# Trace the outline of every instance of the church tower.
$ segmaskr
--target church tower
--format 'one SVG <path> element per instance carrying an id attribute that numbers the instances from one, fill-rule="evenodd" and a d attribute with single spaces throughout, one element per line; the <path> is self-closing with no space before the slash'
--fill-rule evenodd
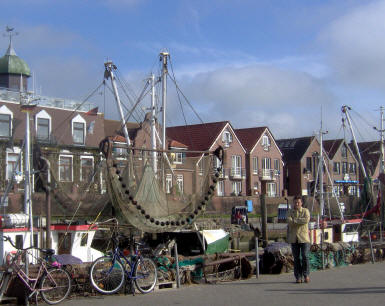
<path id="1" fill-rule="evenodd" d="M 9 37 L 9 46 L 4 56 L 0 58 L 0 88 L 5 88 L 11 90 L 19 91 L 20 87 L 21 79 L 23 86 L 23 90 L 27 92 L 27 83 L 31 73 L 29 68 L 25 61 L 18 57 L 12 45 L 12 37 L 19 33 L 13 32 L 14 29 L 7 26 L 6 29 L 7 34 Z"/>

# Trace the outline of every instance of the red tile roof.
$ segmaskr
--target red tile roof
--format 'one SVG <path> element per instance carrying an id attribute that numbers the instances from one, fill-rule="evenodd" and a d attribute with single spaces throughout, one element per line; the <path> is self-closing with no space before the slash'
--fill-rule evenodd
<path id="1" fill-rule="evenodd" d="M 241 143 L 248 153 L 250 153 L 258 141 L 262 136 L 266 129 L 269 129 L 265 126 L 263 127 L 258 127 L 250 128 L 238 129 L 234 130 L 237 136 Z"/>
<path id="2" fill-rule="evenodd" d="M 209 149 L 213 144 L 219 135 L 220 133 L 229 122 L 227 121 L 223 121 L 221 122 L 217 122 L 201 124 L 190 125 L 186 126 L 182 126 L 168 127 L 166 130 L 167 137 L 171 139 L 175 140 L 188 146 L 189 150 L 205 151 Z"/>

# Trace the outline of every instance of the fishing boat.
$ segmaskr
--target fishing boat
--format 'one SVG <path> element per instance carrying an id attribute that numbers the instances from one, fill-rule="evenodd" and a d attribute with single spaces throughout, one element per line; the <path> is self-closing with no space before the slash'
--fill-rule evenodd
<path id="1" fill-rule="evenodd" d="M 219 145 L 211 151 L 190 151 L 188 146 L 168 137 L 166 132 L 167 86 L 169 52 L 161 52 L 159 56 L 161 65 L 161 76 L 157 78 L 151 74 L 144 89 L 133 107 L 128 113 L 124 115 L 115 75 L 117 68 L 113 62 L 109 61 L 105 63 L 105 78 L 111 81 L 115 101 L 120 116 L 122 132 L 120 138 L 108 137 L 101 142 L 100 148 L 106 160 L 107 174 L 107 190 L 116 214 L 126 224 L 136 229 L 149 233 L 171 232 L 191 226 L 194 221 L 205 209 L 213 195 L 222 170 L 223 148 Z M 134 136 L 127 128 L 127 120 L 141 101 L 148 86 L 151 93 L 151 104 L 149 110 Z M 161 105 L 156 105 L 155 85 L 161 85 Z"/>

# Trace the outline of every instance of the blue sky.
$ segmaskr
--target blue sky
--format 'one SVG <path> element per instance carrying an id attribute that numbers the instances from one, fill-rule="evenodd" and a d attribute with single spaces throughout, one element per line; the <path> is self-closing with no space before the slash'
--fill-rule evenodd
<path id="1" fill-rule="evenodd" d="M 144 79 L 152 72 L 157 73 L 159 52 L 166 48 L 170 53 L 174 72 L 180 87 L 204 121 L 229 120 L 235 128 L 269 126 L 276 138 L 314 135 L 319 130 L 322 107 L 325 128 L 329 131 L 328 138 L 342 138 L 340 106 L 347 104 L 353 107 L 352 116 L 359 130 L 358 140 L 372 139 L 378 136 L 370 126 L 379 124 L 379 108 L 385 100 L 385 1 L 325 0 L 299 1 L 213 0 L 179 1 L 123 0 L 0 0 L 0 28 L 4 32 L 6 24 L 15 28 L 19 35 L 13 39 L 16 53 L 27 62 L 34 74 L 36 87 L 45 95 L 83 100 L 102 80 L 105 59 L 112 59 L 135 92 L 139 93 Z M 109 118 L 118 118 L 108 103 L 113 103 L 110 96 L 105 103 L 101 96 L 91 98 Z M 168 117 L 171 124 L 182 124 L 176 119 L 179 107 L 176 103 Z M 8 42 L 6 37 L 0 36 L 0 52 L 5 52 Z M 178 100 L 170 88 L 170 100 Z"/>

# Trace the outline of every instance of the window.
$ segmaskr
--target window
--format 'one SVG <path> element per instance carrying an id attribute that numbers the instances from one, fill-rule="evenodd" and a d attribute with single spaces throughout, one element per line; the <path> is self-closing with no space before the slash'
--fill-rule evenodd
<path id="1" fill-rule="evenodd" d="M 228 131 L 224 131 L 222 135 L 222 140 L 224 144 L 225 147 L 228 147 L 232 141 L 232 134 Z"/>
<path id="2" fill-rule="evenodd" d="M 234 155 L 231 157 L 232 161 L 231 175 L 234 176 L 241 176 L 241 156 L 237 155 Z"/>
<path id="3" fill-rule="evenodd" d="M 271 168 L 271 160 L 270 158 L 266 158 L 266 157 L 262 159 L 262 169 L 270 170 Z"/>
<path id="4" fill-rule="evenodd" d="M 16 235 L 16 248 L 20 249 L 23 248 L 23 235 Z"/>
<path id="5" fill-rule="evenodd" d="M 342 162 L 342 173 L 344 174 L 348 173 L 348 163 L 346 162 Z"/>
<path id="6" fill-rule="evenodd" d="M 51 131 L 51 116 L 44 110 L 43 110 L 36 114 L 36 136 L 38 140 L 49 140 Z"/>
<path id="7" fill-rule="evenodd" d="M 340 162 L 334 162 L 333 165 L 333 172 L 337 174 L 340 174 Z"/>
<path id="8" fill-rule="evenodd" d="M 253 174 L 258 174 L 258 157 L 253 157 L 252 162 L 252 166 L 253 168 L 252 167 Z"/>
<path id="9" fill-rule="evenodd" d="M 213 166 L 214 170 L 216 170 L 221 167 L 221 162 L 219 158 L 217 156 L 213 155 Z"/>
<path id="10" fill-rule="evenodd" d="M 167 174 L 166 177 L 166 193 L 171 193 L 172 185 L 172 174 Z"/>
<path id="11" fill-rule="evenodd" d="M 6 114 L 0 114 L 0 136 L 3 137 L 10 137 L 11 135 L 11 116 Z"/>
<path id="12" fill-rule="evenodd" d="M 275 173 L 277 176 L 280 172 L 280 166 L 279 161 L 278 159 L 274 159 L 274 167 Z"/>
<path id="13" fill-rule="evenodd" d="M 49 138 L 49 120 L 44 118 L 38 118 L 37 121 L 37 138 L 41 140 L 48 140 Z"/>
<path id="14" fill-rule="evenodd" d="M 312 157 L 306 157 L 306 170 L 310 172 L 312 172 Z"/>
<path id="15" fill-rule="evenodd" d="M 72 132 L 73 140 L 74 144 L 83 145 L 85 144 L 85 135 L 86 121 L 79 115 L 76 116 L 76 117 L 72 119 Z"/>
<path id="16" fill-rule="evenodd" d="M 241 182 L 232 182 L 232 191 L 233 195 L 240 195 L 241 193 Z"/>
<path id="17" fill-rule="evenodd" d="M 4 105 L 0 107 L 0 137 L 11 137 L 12 135 L 12 125 L 13 113 Z"/>
<path id="18" fill-rule="evenodd" d="M 345 144 L 341 147 L 341 155 L 343 158 L 347 158 L 347 148 Z"/>
<path id="19" fill-rule="evenodd" d="M 33 246 L 37 248 L 39 246 L 38 243 L 38 234 L 33 234 Z"/>
<path id="20" fill-rule="evenodd" d="M 266 134 L 262 136 L 262 145 L 265 151 L 268 151 L 270 146 L 270 140 L 269 138 Z"/>
<path id="21" fill-rule="evenodd" d="M 67 182 L 71 182 L 73 179 L 73 157 L 71 156 L 70 156 L 63 155 L 59 156 L 59 181 Z"/>
<path id="22" fill-rule="evenodd" d="M 224 183 L 223 181 L 219 181 L 217 184 L 217 196 L 224 196 Z"/>
<path id="23" fill-rule="evenodd" d="M 75 122 L 73 126 L 73 137 L 74 143 L 79 144 L 84 144 L 84 123 Z"/>
<path id="24" fill-rule="evenodd" d="M 350 163 L 349 171 L 350 173 L 355 174 L 356 172 L 356 164 L 354 163 Z"/>
<path id="25" fill-rule="evenodd" d="M 176 181 L 178 188 L 179 192 L 183 193 L 183 175 L 177 175 L 176 177 Z"/>
<path id="26" fill-rule="evenodd" d="M 175 152 L 175 157 L 174 164 L 182 164 L 185 156 L 185 153 L 181 152 L 177 152 L 176 154 Z"/>
<path id="27" fill-rule="evenodd" d="M 22 158 L 19 159 L 19 153 L 11 152 L 7 152 L 6 159 L 7 157 L 6 172 L 6 179 L 8 180 L 13 178 L 13 174 L 17 175 L 21 170 L 21 162 Z M 14 172 L 15 170 L 15 174 Z"/>
<path id="28" fill-rule="evenodd" d="M 277 196 L 276 183 L 267 183 L 267 196 L 269 197 L 273 197 Z"/>
<path id="29" fill-rule="evenodd" d="M 80 236 L 81 234 L 81 239 L 80 246 L 87 246 L 88 238 L 88 233 L 81 233 Z"/>
<path id="30" fill-rule="evenodd" d="M 348 194 L 352 196 L 357 196 L 357 186 L 356 186 L 352 185 L 354 186 L 349 186 L 348 190 Z"/>
<path id="31" fill-rule="evenodd" d="M 93 165 L 93 157 L 86 157 L 82 156 L 80 160 L 81 161 L 80 178 L 81 181 L 89 182 L 92 177 L 94 168 Z"/>

